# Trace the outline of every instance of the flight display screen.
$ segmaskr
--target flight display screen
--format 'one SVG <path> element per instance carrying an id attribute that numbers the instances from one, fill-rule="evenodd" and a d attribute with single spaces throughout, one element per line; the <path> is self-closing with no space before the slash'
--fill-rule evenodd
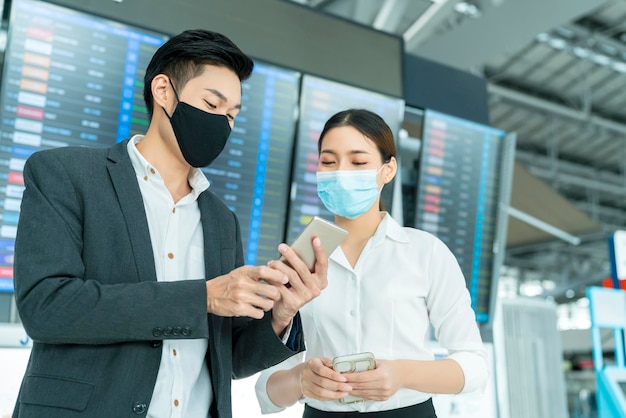
<path id="1" fill-rule="evenodd" d="M 167 40 L 168 36 L 122 24 L 95 16 L 35 0 L 15 0 L 12 6 L 0 101 L 2 112 L 2 127 L 0 141 L 0 291 L 13 292 L 13 252 L 22 195 L 24 188 L 22 171 L 26 159 L 38 150 L 72 145 L 106 147 L 137 134 L 144 134 L 148 126 L 147 110 L 143 101 L 143 81 L 145 70 L 155 50 Z M 299 96 L 300 73 L 256 61 L 252 76 L 242 84 L 242 107 L 227 145 L 221 155 L 208 168 L 202 168 L 211 184 L 210 189 L 236 213 L 240 221 L 246 264 L 263 264 L 268 260 L 278 257 L 276 246 L 284 240 L 285 222 L 290 185 L 287 179 L 290 171 Z"/>
<path id="2" fill-rule="evenodd" d="M 165 35 L 128 26 L 43 2 L 30 0 L 15 0 L 12 5 L 7 46 L 4 63 L 0 102 L 2 121 L 0 143 L 0 291 L 13 291 L 13 253 L 22 193 L 24 189 L 22 172 L 25 160 L 37 150 L 71 145 L 94 146 L 109 146 L 135 133 L 145 133 L 148 118 L 142 95 L 144 70 L 155 50 L 168 39 Z"/>
<path id="3" fill-rule="evenodd" d="M 499 200 L 500 175 L 504 148 L 505 133 L 500 130 L 433 111 L 427 110 L 424 117 L 424 125 L 417 194 L 417 204 L 415 226 L 437 236 L 449 247 L 456 257 L 465 276 L 478 322 L 488 322 L 492 288 L 493 248 L 496 231 Z"/>
<path id="4" fill-rule="evenodd" d="M 404 111 L 404 100 L 363 89 L 308 75 L 303 75 L 300 103 L 300 117 L 297 134 L 288 222 L 287 241 L 291 243 L 313 216 L 319 216 L 332 221 L 335 217 L 323 205 L 317 195 L 317 183 L 316 176 L 318 156 L 317 143 L 325 122 L 335 113 L 350 108 L 363 108 L 376 113 L 383 118 L 390 127 L 396 138 L 402 122 Z M 385 209 L 390 210 L 392 185 L 390 182 L 383 190 L 383 201 L 387 203 Z"/>
<path id="5" fill-rule="evenodd" d="M 224 151 L 209 167 L 203 169 L 211 183 L 210 190 L 217 194 L 237 215 L 240 222 L 246 264 L 252 265 L 263 264 L 280 256 L 276 247 L 284 240 L 285 222 L 289 192 L 288 176 L 290 172 L 299 93 L 300 73 L 256 62 L 253 74 L 242 86 L 242 109 L 235 120 L 235 125 Z"/>

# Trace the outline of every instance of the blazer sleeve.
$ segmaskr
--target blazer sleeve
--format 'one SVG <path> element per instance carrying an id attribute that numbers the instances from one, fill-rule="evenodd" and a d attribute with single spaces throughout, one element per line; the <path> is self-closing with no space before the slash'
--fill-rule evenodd
<path id="1" fill-rule="evenodd" d="M 304 337 L 299 313 L 294 317 L 292 325 L 292 335 L 289 339 L 289 347 L 284 344 L 274 331 L 271 322 L 271 311 L 266 313 L 262 319 L 256 320 L 250 318 L 234 317 L 232 321 L 233 368 L 232 377 L 236 379 L 248 377 L 258 372 L 276 364 L 304 350 Z M 235 258 L 236 268 L 244 264 L 243 249 L 241 242 L 239 222 L 236 216 L 232 214 L 235 220 L 237 242 Z"/>
<path id="2" fill-rule="evenodd" d="M 88 163 L 80 167 L 68 149 L 67 153 L 39 152 L 30 157 L 24 168 L 25 185 L 15 247 L 15 293 L 18 310 L 26 331 L 33 340 L 47 343 L 94 344 L 106 344 L 126 341 L 162 339 L 158 331 L 168 327 L 186 329 L 185 335 L 173 336 L 168 338 L 207 338 L 207 324 L 205 280 L 157 283 L 156 279 L 140 281 L 136 266 L 136 260 L 126 227 L 108 224 L 107 218 L 99 221 L 102 234 L 112 234 L 128 252 L 112 253 L 113 249 L 105 244 L 89 257 L 104 257 L 97 266 L 110 265 L 106 274 L 95 272 L 93 277 L 86 277 L 85 272 L 103 269 L 88 269 L 85 260 L 84 221 L 93 223 L 101 211 L 92 211 L 86 221 L 86 199 L 103 206 L 113 205 L 113 210 L 105 213 L 119 213 L 119 203 L 107 177 L 103 173 L 91 180 L 85 180 Z M 147 251 L 142 262 L 153 263 L 152 254 Z M 97 247 L 92 241 L 88 247 Z M 91 238 L 99 234 L 90 233 Z"/>

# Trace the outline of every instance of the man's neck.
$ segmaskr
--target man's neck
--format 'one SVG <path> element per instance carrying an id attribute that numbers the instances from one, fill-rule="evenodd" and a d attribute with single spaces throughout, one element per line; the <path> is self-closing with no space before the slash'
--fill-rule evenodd
<path id="1" fill-rule="evenodd" d="M 154 132 L 149 129 L 145 136 L 137 145 L 137 149 L 148 162 L 157 169 L 163 180 L 174 201 L 177 202 L 192 191 L 188 181 L 188 177 L 191 169 L 189 165 L 183 162 L 173 153 L 176 151 L 167 146 L 167 142 L 156 132 Z M 171 144 L 173 147 L 177 144 Z"/>

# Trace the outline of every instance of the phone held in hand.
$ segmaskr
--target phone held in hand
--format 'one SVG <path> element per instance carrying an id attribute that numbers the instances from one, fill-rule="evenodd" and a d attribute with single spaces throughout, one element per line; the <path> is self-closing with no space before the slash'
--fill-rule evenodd
<path id="1" fill-rule="evenodd" d="M 346 237 L 348 232 L 344 229 L 322 218 L 315 216 L 293 242 L 290 246 L 293 250 L 303 261 L 311 272 L 315 263 L 315 256 L 312 243 L 312 236 L 318 236 L 326 255 L 329 256 L 341 243 Z M 279 259 L 285 261 L 284 256 Z"/>
<path id="2" fill-rule="evenodd" d="M 370 352 L 361 353 L 334 357 L 332 364 L 334 370 L 340 373 L 353 373 L 376 369 L 376 364 L 374 355 Z M 341 404 L 350 404 L 364 401 L 364 399 L 352 396 L 348 396 L 338 400 Z"/>

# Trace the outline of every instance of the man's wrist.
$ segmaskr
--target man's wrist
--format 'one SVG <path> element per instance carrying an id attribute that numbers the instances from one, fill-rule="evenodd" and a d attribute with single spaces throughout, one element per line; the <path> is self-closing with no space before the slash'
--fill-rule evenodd
<path id="1" fill-rule="evenodd" d="M 280 315 L 275 315 L 275 311 L 272 311 L 271 323 L 274 330 L 279 338 L 282 338 L 286 329 L 288 328 L 294 318 L 292 317 L 285 318 Z"/>

